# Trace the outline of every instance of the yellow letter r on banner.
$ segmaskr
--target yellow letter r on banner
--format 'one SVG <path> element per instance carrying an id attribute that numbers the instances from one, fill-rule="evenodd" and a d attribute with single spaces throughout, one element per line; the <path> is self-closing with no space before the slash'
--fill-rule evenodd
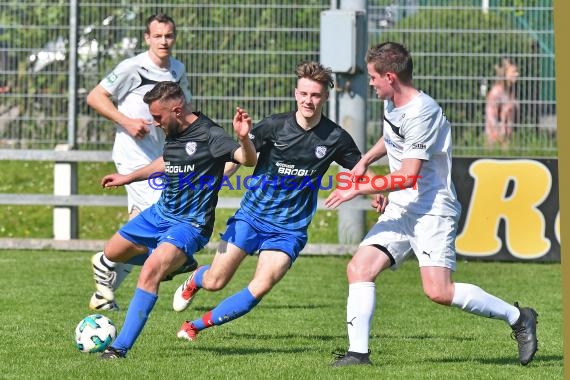
<path id="1" fill-rule="evenodd" d="M 483 159 L 472 162 L 469 171 L 474 180 L 474 186 L 463 229 L 456 241 L 457 253 L 469 256 L 490 256 L 499 252 L 503 246 L 498 233 L 500 219 L 505 221 L 505 241 L 510 254 L 518 258 L 531 259 L 540 257 L 549 252 L 551 242 L 545 236 L 545 219 L 538 207 L 549 195 L 552 183 L 550 171 L 541 162 L 530 160 L 504 160 Z"/>

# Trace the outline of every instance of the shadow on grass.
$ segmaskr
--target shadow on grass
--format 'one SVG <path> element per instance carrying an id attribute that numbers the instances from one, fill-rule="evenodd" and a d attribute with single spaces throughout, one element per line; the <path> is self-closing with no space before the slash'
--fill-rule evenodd
<path id="1" fill-rule="evenodd" d="M 424 361 L 429 361 L 435 363 L 469 363 L 476 362 L 482 364 L 507 365 L 518 364 L 518 359 L 516 356 L 516 350 L 513 350 L 513 355 L 506 357 L 489 358 L 465 357 L 443 358 L 439 358 L 421 359 Z M 562 365 L 563 355 L 554 355 L 540 356 L 538 352 L 532 362 L 526 366 L 531 367 L 534 365 L 540 365 L 540 367 L 548 366 L 555 367 L 559 367 Z"/>
<path id="2" fill-rule="evenodd" d="M 266 355 L 270 353 L 276 354 L 281 353 L 287 354 L 294 353 L 302 353 L 307 352 L 307 347 L 303 345 L 283 347 L 275 347 L 269 348 L 261 346 L 257 347 L 245 347 L 211 346 L 201 346 L 193 345 L 189 342 L 192 347 L 177 347 L 173 350 L 181 355 L 188 356 L 188 349 L 197 352 L 201 352 L 210 353 L 222 356 L 233 356 L 237 355 L 242 356 L 256 355 L 254 354 Z"/>
<path id="3" fill-rule="evenodd" d="M 271 304 L 264 304 L 257 307 L 260 308 L 274 310 L 282 310 L 297 309 L 302 310 L 331 308 L 331 304 L 300 304 L 296 305 L 290 304 L 283 304 L 279 305 Z M 194 311 L 195 310 L 202 312 L 206 312 L 211 310 L 218 305 L 203 305 L 194 307 Z"/>
<path id="4" fill-rule="evenodd" d="M 322 341 L 329 341 L 345 337 L 345 335 L 315 335 L 299 333 L 300 334 L 293 334 L 289 333 L 285 334 L 265 334 L 243 333 L 233 333 L 227 333 L 233 339 L 243 339 L 260 340 L 258 339 L 268 340 L 303 339 L 308 339 Z"/>
<path id="5" fill-rule="evenodd" d="M 460 341 L 473 341 L 477 339 L 476 337 L 472 337 L 461 335 L 454 335 L 454 336 L 447 334 L 438 335 L 426 334 L 403 335 L 401 334 L 397 335 L 395 334 L 391 335 L 387 334 L 372 334 L 371 339 L 391 340 L 390 339 L 401 341 L 410 340 L 416 340 L 420 341 L 425 340 L 436 340 L 443 341 L 447 340 Z"/>

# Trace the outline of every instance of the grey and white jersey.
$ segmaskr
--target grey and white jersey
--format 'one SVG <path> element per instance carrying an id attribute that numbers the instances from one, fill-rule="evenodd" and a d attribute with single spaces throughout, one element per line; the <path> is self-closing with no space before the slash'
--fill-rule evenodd
<path id="1" fill-rule="evenodd" d="M 392 192 L 389 197 L 390 202 L 416 214 L 427 214 L 451 216 L 459 216 L 461 209 L 451 177 L 452 153 L 451 126 L 437 102 L 425 93 L 421 92 L 416 97 L 402 107 L 396 108 L 391 101 L 384 101 L 384 114 L 383 133 L 391 173 L 401 168 L 402 160 L 412 158 L 424 160 L 416 188 L 409 188 Z"/>
<path id="2" fill-rule="evenodd" d="M 119 111 L 130 118 L 141 118 L 149 120 L 149 124 L 153 124 L 148 106 L 143 100 L 143 96 L 154 87 L 156 83 L 163 81 L 170 81 L 179 83 L 183 90 L 188 101 L 192 98 L 184 64 L 174 58 L 170 57 L 170 63 L 168 68 L 160 68 L 153 63 L 147 51 L 119 63 L 112 72 L 107 75 L 99 84 L 110 93 L 116 102 Z M 134 167 L 147 164 L 162 155 L 164 144 L 164 134 L 161 129 L 149 125 L 150 132 L 142 140 L 133 139 L 122 126 L 118 125 L 113 152 L 113 161 L 121 163 L 128 163 L 129 166 Z"/>

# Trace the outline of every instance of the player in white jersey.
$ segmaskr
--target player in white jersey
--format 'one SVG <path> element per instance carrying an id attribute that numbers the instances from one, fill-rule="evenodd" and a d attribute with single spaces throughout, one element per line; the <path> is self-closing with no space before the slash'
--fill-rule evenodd
<path id="1" fill-rule="evenodd" d="M 184 64 L 171 56 L 176 37 L 176 27 L 172 18 L 164 14 L 156 14 L 147 19 L 144 37 L 148 50 L 134 57 L 126 59 L 118 64 L 88 95 L 87 103 L 100 114 L 115 123 L 116 132 L 112 155 L 118 173 L 126 175 L 148 164 L 163 154 L 164 135 L 161 129 L 153 127 L 153 120 L 147 104 L 143 100 L 143 96 L 159 82 L 170 81 L 178 83 L 184 91 L 187 101 L 192 100 Z M 105 259 L 101 251 L 92 257 L 92 262 L 97 291 L 91 297 L 89 307 L 95 310 L 114 310 L 118 308 L 114 299 L 114 292 L 132 268 L 132 264 L 113 263 Z M 145 180 L 125 186 L 127 193 L 129 219 L 133 218 L 139 213 L 153 204 L 159 199 L 161 191 L 153 188 Z M 188 269 L 192 269 L 196 263 L 189 263 Z"/>
<path id="2" fill-rule="evenodd" d="M 417 256 L 424 293 L 431 300 L 441 305 L 457 307 L 467 312 L 489 318 L 500 319 L 510 324 L 518 346 L 520 364 L 526 365 L 532 360 L 537 349 L 536 327 L 538 314 L 532 308 L 513 306 L 471 284 L 453 282 L 452 273 L 456 268 L 455 241 L 460 209 L 451 177 L 451 134 L 450 125 L 440 107 L 431 97 L 415 88 L 412 83 L 413 62 L 410 54 L 400 43 L 386 42 L 370 48 L 366 56 L 369 84 L 374 88 L 379 99 L 384 101 L 383 135 L 352 170 L 353 185 L 335 190 L 325 201 L 326 206 L 333 208 L 359 195 L 376 194 L 373 204 L 382 214 L 362 242 L 347 267 L 349 290 L 347 305 L 348 352 L 338 355 L 332 366 L 371 364 L 369 346 L 370 328 L 376 301 L 375 278 L 386 268 L 396 269 L 412 251 Z M 383 177 L 364 177 L 369 165 L 385 155 L 389 158 L 390 173 Z M 389 193 L 390 203 L 383 193 Z"/>

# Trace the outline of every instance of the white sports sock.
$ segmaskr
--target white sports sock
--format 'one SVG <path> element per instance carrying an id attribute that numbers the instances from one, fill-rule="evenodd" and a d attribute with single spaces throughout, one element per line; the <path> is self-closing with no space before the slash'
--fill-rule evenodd
<path id="1" fill-rule="evenodd" d="M 113 290 L 116 290 L 120 285 L 129 273 L 132 271 L 133 265 L 128 263 L 114 262 L 108 259 L 103 252 L 102 259 L 103 263 L 107 266 L 113 269 L 116 273 L 116 277 L 115 281 L 113 285 Z"/>
<path id="2" fill-rule="evenodd" d="M 117 274 L 115 282 L 113 286 L 113 290 L 117 290 L 117 289 L 123 281 L 132 270 L 133 266 L 132 264 L 124 263 L 116 263 L 115 270 Z"/>
<path id="3" fill-rule="evenodd" d="M 375 282 L 361 282 L 349 285 L 349 293 L 347 301 L 347 326 L 349 341 L 349 352 L 368 353 L 369 347 L 369 342 L 370 328 L 375 306 Z"/>
<path id="4" fill-rule="evenodd" d="M 117 263 L 114 262 L 110 260 L 105 256 L 104 251 L 102 257 L 101 255 L 101 260 L 107 267 L 111 268 L 115 268 L 115 267 Z"/>
<path id="5" fill-rule="evenodd" d="M 452 302 L 452 305 L 470 313 L 489 318 L 500 319 L 504 320 L 512 326 L 518 319 L 520 315 L 519 309 L 492 295 L 487 293 L 477 286 L 471 284 L 459 283 L 455 283 L 455 290 Z"/>

